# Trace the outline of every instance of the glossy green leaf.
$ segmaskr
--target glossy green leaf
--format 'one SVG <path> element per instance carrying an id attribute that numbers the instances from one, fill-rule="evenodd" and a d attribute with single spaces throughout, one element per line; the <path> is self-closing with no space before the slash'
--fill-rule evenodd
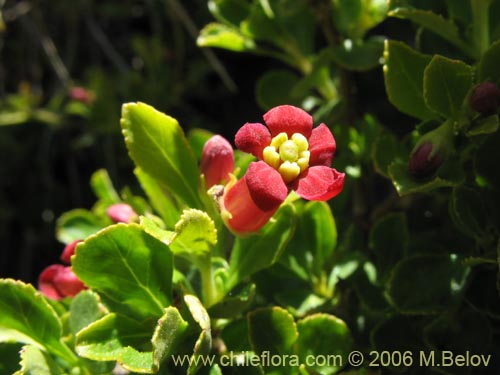
<path id="1" fill-rule="evenodd" d="M 469 269 L 461 264 L 461 259 L 454 255 L 419 255 L 401 261 L 395 268 L 389 283 L 387 292 L 392 304 L 401 312 L 409 314 L 432 314 L 445 311 L 455 304 L 459 303 Z"/>
<path id="2" fill-rule="evenodd" d="M 215 47 L 237 52 L 241 52 L 255 48 L 253 41 L 240 33 L 238 29 L 219 23 L 210 23 L 201 30 L 197 40 L 197 45 L 200 47 Z"/>
<path id="3" fill-rule="evenodd" d="M 151 218 L 140 216 L 140 224 L 144 231 L 153 237 L 168 245 L 170 245 L 175 235 L 175 231 L 169 231 L 161 228 L 157 222 Z"/>
<path id="4" fill-rule="evenodd" d="M 273 220 L 263 228 L 261 234 L 249 236 L 244 238 L 240 237 L 236 238 L 231 256 L 226 287 L 229 290 L 241 281 L 252 274 L 276 262 L 293 234 L 295 227 L 295 211 L 293 206 L 285 204 L 278 211 L 275 215 Z"/>
<path id="5" fill-rule="evenodd" d="M 251 304 L 255 295 L 256 291 L 255 284 L 250 284 L 241 289 L 237 291 L 233 291 L 226 297 L 221 301 L 214 305 L 209 308 L 209 313 L 212 318 L 233 318 L 239 315 L 245 311 Z"/>
<path id="6" fill-rule="evenodd" d="M 120 198 L 113 185 L 109 175 L 105 169 L 101 169 L 95 172 L 94 172 L 91 178 L 91 186 L 96 197 L 101 200 L 105 202 L 109 205 L 121 202 Z"/>
<path id="7" fill-rule="evenodd" d="M 134 172 L 142 188 L 146 194 L 151 205 L 156 212 L 163 220 L 168 228 L 172 229 L 177 221 L 179 220 L 180 214 L 179 208 L 172 195 L 155 180 L 141 169 L 139 168 L 135 168 Z"/>
<path id="8" fill-rule="evenodd" d="M 20 354 L 21 356 L 21 369 L 12 375 L 58 375 L 63 374 L 62 370 L 54 360 L 54 359 L 49 356 L 48 353 L 44 352 L 37 347 L 32 345 L 25 345 L 22 349 Z"/>
<path id="9" fill-rule="evenodd" d="M 380 65 L 380 62 L 383 55 L 384 47 L 384 39 L 379 37 L 373 37 L 363 41 L 355 42 L 347 41 L 342 44 L 331 49 L 331 59 L 337 64 L 346 69 L 356 71 L 364 71 L 372 69 Z"/>
<path id="10" fill-rule="evenodd" d="M 75 209 L 65 213 L 58 219 L 56 227 L 56 237 L 61 242 L 67 244 L 77 240 L 81 240 L 87 238 L 87 237 L 96 233 L 104 227 L 105 225 L 100 219 L 91 212 L 83 209 Z"/>
<path id="11" fill-rule="evenodd" d="M 497 132 L 500 126 L 499 116 L 495 114 L 487 117 L 478 121 L 471 127 L 465 132 L 468 137 L 472 137 L 474 136 L 491 134 Z"/>
<path id="12" fill-rule="evenodd" d="M 433 32 L 458 47 L 471 56 L 476 56 L 476 51 L 461 39 L 458 28 L 454 23 L 431 11 L 413 8 L 398 8 L 389 12 L 389 16 L 407 19 Z"/>
<path id="13" fill-rule="evenodd" d="M 81 330 L 102 317 L 105 311 L 100 304 L 98 296 L 94 292 L 87 290 L 79 293 L 71 302 L 69 312 L 70 312 L 69 319 L 69 325 L 72 333 L 75 335 Z"/>
<path id="14" fill-rule="evenodd" d="M 289 354 L 293 351 L 293 346 L 297 340 L 298 336 L 297 328 L 292 315 L 285 310 L 279 307 L 272 307 L 268 308 L 262 308 L 254 311 L 248 314 L 248 325 L 250 342 L 255 352 L 259 354 L 269 350 L 270 355 L 280 355 Z"/>
<path id="15" fill-rule="evenodd" d="M 464 178 L 463 170 L 456 160 L 448 160 L 440 167 L 436 175 L 427 179 L 418 179 L 410 175 L 408 171 L 408 164 L 400 161 L 397 161 L 391 164 L 388 169 L 389 174 L 398 193 L 401 196 L 419 192 L 428 192 L 441 187 L 451 187 L 456 186 L 463 182 Z"/>
<path id="16" fill-rule="evenodd" d="M 86 358 L 101 361 L 116 361 L 124 368 L 134 372 L 147 373 L 156 373 L 165 357 L 174 350 L 182 338 L 187 327 L 187 323 L 182 318 L 176 308 L 170 307 L 165 309 L 164 314 L 158 321 L 152 337 L 150 329 L 136 321 L 114 313 L 109 314 L 80 331 L 76 337 L 76 347 L 78 354 Z"/>
<path id="17" fill-rule="evenodd" d="M 430 61 L 431 57 L 426 55 L 420 54 L 403 43 L 395 41 L 386 41 L 385 45 L 384 56 L 385 61 L 384 72 L 385 85 L 388 97 L 391 103 L 402 112 L 412 116 L 424 120 L 436 117 L 425 104 L 423 96 L 423 87 L 424 69 Z"/>
<path id="18" fill-rule="evenodd" d="M 108 227 L 78 246 L 72 265 L 75 273 L 85 284 L 107 298 L 113 305 L 113 309 L 117 308 L 138 320 L 149 318 L 157 318 L 163 314 L 163 309 L 170 305 L 172 296 L 172 256 L 168 246 L 148 234 L 137 224 L 119 224 Z"/>
<path id="19" fill-rule="evenodd" d="M 488 50 L 484 53 L 479 62 L 477 70 L 478 82 L 491 81 L 497 84 L 500 84 L 500 72 L 498 68 L 500 65 L 500 40 L 498 40 L 492 44 Z"/>
<path id="20" fill-rule="evenodd" d="M 199 179 L 199 168 L 182 129 L 175 119 L 162 113 L 143 103 L 128 103 L 123 105 L 121 123 L 122 129 L 130 156 L 136 165 L 166 188 L 177 198 L 191 207 L 201 207 L 200 199 L 198 195 Z"/>
<path id="21" fill-rule="evenodd" d="M 184 257 L 200 267 L 209 259 L 212 248 L 217 244 L 217 233 L 214 222 L 205 212 L 194 209 L 184 210 L 179 221 L 175 226 L 175 234 L 170 245 L 170 249 L 174 255 Z"/>
<path id="22" fill-rule="evenodd" d="M 226 23 L 237 26 L 249 15 L 250 7 L 248 3 L 244 0 L 208 0 L 208 7 L 212 15 L 220 22 Z"/>
<path id="23" fill-rule="evenodd" d="M 268 110 L 276 106 L 286 104 L 295 105 L 297 106 L 300 102 L 301 98 L 293 93 L 294 88 L 299 81 L 298 76 L 289 70 L 271 70 L 257 80 L 256 93 L 256 97 L 259 104 L 263 109 Z"/>
<path id="24" fill-rule="evenodd" d="M 449 203 L 450 215 L 453 221 L 462 232 L 472 237 L 476 237 L 480 239 L 485 237 L 487 233 L 488 217 L 486 207 L 479 191 L 461 185 L 453 188 Z"/>
<path id="25" fill-rule="evenodd" d="M 298 333 L 297 348 L 301 363 L 306 363 L 307 356 L 312 356 L 316 358 L 321 357 L 328 359 L 323 365 L 320 361 L 317 365 L 308 368 L 319 373 L 328 375 L 336 373 L 346 364 L 344 360 L 347 356 L 352 348 L 353 342 L 349 329 L 344 321 L 332 315 L 324 314 L 313 314 L 298 322 L 297 327 Z"/>
<path id="26" fill-rule="evenodd" d="M 446 118 L 456 117 L 472 85 L 473 77 L 472 67 L 458 60 L 452 60 L 442 56 L 435 55 L 425 69 L 424 74 L 424 97 L 426 105 L 437 113 Z"/>
<path id="27" fill-rule="evenodd" d="M 409 235 L 406 217 L 403 213 L 390 213 L 377 221 L 372 228 L 370 233 L 369 244 L 375 254 L 379 281 L 385 281 L 394 266 L 407 255 L 409 240 Z"/>
<path id="28" fill-rule="evenodd" d="M 60 341 L 62 332 L 61 322 L 55 311 L 40 293 L 36 291 L 32 285 L 10 279 L 0 279 L 0 342 L 10 342 L 14 341 L 23 343 L 33 345 L 39 348 L 45 348 L 53 354 L 60 356 L 71 363 L 76 359 L 67 346 Z"/>

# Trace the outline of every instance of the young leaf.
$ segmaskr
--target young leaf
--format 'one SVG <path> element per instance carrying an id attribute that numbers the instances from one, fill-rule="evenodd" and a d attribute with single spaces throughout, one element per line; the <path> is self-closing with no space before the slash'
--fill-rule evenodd
<path id="1" fill-rule="evenodd" d="M 310 368 L 316 372 L 327 375 L 337 373 L 345 364 L 343 359 L 346 358 L 352 348 L 353 342 L 349 329 L 344 321 L 334 316 L 326 314 L 313 314 L 301 320 L 297 324 L 298 338 L 297 343 L 298 353 L 302 363 L 306 363 L 307 356 L 313 356 L 317 358 L 320 356 L 328 359 L 324 365 L 316 365 Z"/>
<path id="2" fill-rule="evenodd" d="M 20 353 L 21 355 L 21 369 L 12 375 L 59 375 L 63 373 L 59 366 L 47 353 L 42 351 L 37 347 L 33 345 L 24 345 Z"/>
<path id="3" fill-rule="evenodd" d="M 208 0 L 208 7 L 211 13 L 219 22 L 226 23 L 232 25 L 237 26 L 249 15 L 250 7 L 248 3 L 244 0 Z"/>
<path id="4" fill-rule="evenodd" d="M 471 137 L 481 135 L 496 133 L 500 126 L 499 116 L 495 114 L 482 119 L 481 119 L 466 131 L 466 136 Z"/>
<path id="5" fill-rule="evenodd" d="M 170 305 L 172 296 L 172 255 L 168 246 L 148 234 L 137 224 L 119 224 L 108 227 L 79 245 L 72 263 L 73 269 L 79 278 L 89 287 L 106 297 L 114 306 L 140 321 L 149 318 L 157 318 L 162 315 L 164 308 Z"/>
<path id="6" fill-rule="evenodd" d="M 407 314 L 433 314 L 445 311 L 452 305 L 459 302 L 469 270 L 461 264 L 461 259 L 454 255 L 418 255 L 401 261 L 395 268 L 389 283 L 387 292 L 393 305 L 400 311 Z"/>
<path id="7" fill-rule="evenodd" d="M 173 228 L 175 224 L 179 219 L 180 215 L 180 211 L 176 203 L 170 193 L 165 189 L 153 178 L 146 173 L 140 168 L 136 167 L 134 172 L 142 188 L 146 194 L 152 206 L 157 213 L 163 220 L 168 228 Z"/>
<path id="8" fill-rule="evenodd" d="M 91 186 L 97 198 L 106 202 L 107 206 L 115 203 L 119 203 L 121 200 L 113 185 L 108 173 L 105 169 L 100 169 L 93 173 L 91 180 Z"/>
<path id="9" fill-rule="evenodd" d="M 291 353 L 294 345 L 298 337 L 297 327 L 295 323 L 292 315 L 285 310 L 279 307 L 272 307 L 268 308 L 262 308 L 249 313 L 248 320 L 249 338 L 254 351 L 258 354 L 269 351 L 271 355 L 282 355 Z"/>
<path id="10" fill-rule="evenodd" d="M 176 197 L 191 207 L 201 207 L 200 197 L 198 196 L 199 178 L 200 173 L 192 151 L 182 129 L 174 118 L 168 116 L 143 103 L 128 103 L 123 105 L 121 124 L 127 147 L 130 155 L 135 164 L 165 187 Z"/>
<path id="11" fill-rule="evenodd" d="M 285 204 L 278 211 L 275 215 L 273 220 L 264 227 L 261 234 L 244 238 L 238 237 L 235 242 L 232 252 L 228 274 L 227 290 L 229 290 L 241 281 L 252 274 L 275 263 L 278 259 L 293 234 L 295 227 L 295 211 L 293 205 Z"/>
<path id="12" fill-rule="evenodd" d="M 98 217 L 88 210 L 80 209 L 75 209 L 65 213 L 57 220 L 56 229 L 56 236 L 59 241 L 65 244 L 68 244 L 77 240 L 82 240 L 96 233 L 106 225 Z"/>
<path id="13" fill-rule="evenodd" d="M 386 41 L 385 45 L 384 56 L 385 61 L 384 72 L 385 85 L 389 100 L 395 106 L 402 112 L 417 118 L 424 120 L 436 117 L 425 104 L 423 96 L 423 85 L 424 69 L 430 61 L 432 57 L 418 53 L 403 43 L 395 41 Z"/>
<path id="14" fill-rule="evenodd" d="M 439 55 L 435 55 L 425 69 L 424 74 L 424 98 L 427 106 L 445 118 L 455 117 L 458 113 L 471 86 L 472 86 L 473 76 L 472 68 L 468 65 L 458 60 L 452 60 Z"/>
<path id="15" fill-rule="evenodd" d="M 483 55 L 479 61 L 477 74 L 478 76 L 478 82 L 490 81 L 500 85 L 500 72 L 498 68 L 500 65 L 500 40 L 496 40 L 490 47 Z"/>
<path id="16" fill-rule="evenodd" d="M 255 47 L 253 40 L 245 36 L 237 29 L 233 27 L 218 23 L 210 23 L 201 30 L 196 42 L 199 47 L 215 47 L 237 52 L 242 52 L 256 48 Z"/>

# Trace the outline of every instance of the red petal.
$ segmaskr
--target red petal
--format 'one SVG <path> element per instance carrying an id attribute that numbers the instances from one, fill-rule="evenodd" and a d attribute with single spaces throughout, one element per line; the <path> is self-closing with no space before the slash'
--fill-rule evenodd
<path id="1" fill-rule="evenodd" d="M 336 150 L 336 143 L 332 133 L 329 129 L 325 124 L 320 124 L 319 126 L 313 129 L 310 137 L 308 140 L 309 144 L 310 158 L 309 165 L 313 166 L 317 165 L 321 165 L 329 167 L 333 160 L 334 154 Z"/>
<path id="2" fill-rule="evenodd" d="M 336 196 L 342 191 L 344 184 L 344 178 L 345 174 L 324 166 L 315 166 L 307 169 L 299 179 L 296 184 L 295 190 L 298 195 L 307 200 L 326 201 Z"/>
<path id="3" fill-rule="evenodd" d="M 280 174 L 274 169 L 264 162 L 260 161 L 261 162 L 254 162 L 250 164 L 244 177 L 251 196 L 256 204 L 261 210 L 266 211 L 276 209 L 286 198 L 288 194 L 288 190 Z"/>
<path id="4" fill-rule="evenodd" d="M 46 296 L 50 298 L 55 300 L 59 300 L 64 297 L 59 291 L 56 287 L 53 281 L 55 277 L 64 267 L 64 265 L 54 264 L 45 268 L 41 273 L 38 280 L 38 290 Z"/>
<path id="5" fill-rule="evenodd" d="M 60 258 L 63 262 L 67 264 L 71 264 L 71 258 L 72 256 L 75 252 L 76 245 L 81 242 L 83 241 L 81 240 L 76 240 L 66 245 Z"/>
<path id="6" fill-rule="evenodd" d="M 62 295 L 69 297 L 73 297 L 81 291 L 85 289 L 85 285 L 79 280 L 70 267 L 64 267 L 58 271 L 54 277 L 53 282 Z"/>
<path id="7" fill-rule="evenodd" d="M 228 228 L 232 231 L 241 235 L 258 231 L 262 227 L 268 222 L 280 205 L 277 205 L 275 209 L 265 211 L 261 210 L 255 203 L 250 194 L 245 178 L 242 178 L 232 186 L 226 189 L 223 199 L 223 203 L 221 209 L 223 219 Z"/>
<path id="8" fill-rule="evenodd" d="M 205 143 L 202 154 L 200 168 L 205 177 L 206 187 L 209 188 L 216 184 L 228 182 L 229 180 L 229 174 L 234 172 L 234 156 L 232 146 L 226 139 L 219 135 L 216 135 L 212 137 Z"/>
<path id="9" fill-rule="evenodd" d="M 262 152 L 264 148 L 270 144 L 271 140 L 271 136 L 268 129 L 263 125 L 259 123 L 247 123 L 238 130 L 235 136 L 235 143 L 238 149 L 245 152 L 250 153 L 257 157 L 257 158 L 262 159 Z"/>
<path id="10" fill-rule="evenodd" d="M 263 117 L 266 124 L 269 128 L 273 137 L 284 131 L 290 137 L 295 133 L 299 133 L 304 135 L 307 139 L 311 135 L 313 120 L 311 116 L 308 113 L 301 109 L 290 105 L 284 105 L 275 107 L 268 111 Z"/>

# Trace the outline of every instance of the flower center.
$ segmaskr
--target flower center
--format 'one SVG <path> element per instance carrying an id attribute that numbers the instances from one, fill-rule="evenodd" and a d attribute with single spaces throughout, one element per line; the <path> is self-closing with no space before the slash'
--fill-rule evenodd
<path id="1" fill-rule="evenodd" d="M 289 140 L 286 133 L 282 132 L 273 138 L 270 145 L 264 148 L 263 153 L 263 159 L 266 163 L 279 172 L 285 182 L 288 183 L 292 181 L 298 177 L 300 173 L 309 167 L 310 152 L 308 150 L 309 145 L 306 137 L 299 133 L 294 133 Z"/>

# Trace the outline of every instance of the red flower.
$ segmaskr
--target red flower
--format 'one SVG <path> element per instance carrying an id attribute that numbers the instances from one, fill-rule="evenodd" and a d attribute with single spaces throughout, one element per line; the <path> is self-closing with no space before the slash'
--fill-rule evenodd
<path id="1" fill-rule="evenodd" d="M 209 188 L 217 184 L 223 184 L 229 182 L 230 178 L 230 174 L 234 172 L 234 156 L 232 146 L 226 139 L 219 135 L 214 135 L 205 143 L 202 154 L 200 168 L 205 177 L 206 187 Z"/>
<path id="2" fill-rule="evenodd" d="M 39 290 L 48 297 L 55 300 L 59 300 L 65 297 L 73 297 L 81 291 L 86 289 L 85 285 L 81 282 L 73 272 L 71 268 L 58 264 L 53 264 L 43 270 L 39 277 L 38 284 Z"/>
<path id="3" fill-rule="evenodd" d="M 234 185 L 227 187 L 223 200 L 223 216 L 230 228 L 237 232 L 249 232 L 256 231 L 266 223 L 285 199 L 290 191 L 294 190 L 298 195 L 307 200 L 326 201 L 336 196 L 343 190 L 344 174 L 330 168 L 336 148 L 334 137 L 326 125 L 322 124 L 313 129 L 312 117 L 304 111 L 294 106 L 282 105 L 269 110 L 263 117 L 267 127 L 259 123 L 247 123 L 237 133 L 235 137 L 236 146 L 241 150 L 253 154 L 260 161 L 251 163 L 244 177 Z"/>

